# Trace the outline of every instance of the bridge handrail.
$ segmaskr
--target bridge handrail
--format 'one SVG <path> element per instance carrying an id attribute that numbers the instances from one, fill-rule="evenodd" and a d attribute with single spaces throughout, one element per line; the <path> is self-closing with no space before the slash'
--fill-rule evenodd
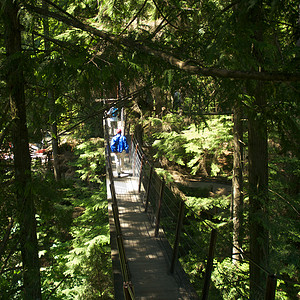
<path id="1" fill-rule="evenodd" d="M 139 178 L 139 191 L 142 195 L 142 201 L 145 207 L 145 211 L 148 215 L 150 221 L 155 229 L 156 237 L 160 234 L 159 228 L 165 233 L 165 224 L 160 224 L 162 202 L 168 212 L 168 218 L 176 219 L 176 229 L 172 230 L 176 232 L 171 261 L 170 271 L 172 274 L 179 265 L 178 256 L 180 251 L 179 247 L 181 236 L 181 232 L 185 229 L 185 237 L 190 239 L 187 243 L 191 250 L 194 243 L 198 251 L 202 249 L 204 245 L 200 245 L 193 239 L 182 225 L 184 217 L 184 209 L 195 218 L 201 219 L 195 211 L 185 203 L 183 194 L 173 184 L 167 184 L 157 173 L 145 154 L 141 146 L 138 142 L 135 136 L 131 136 L 130 154 L 130 161 L 132 165 L 132 176 Z M 206 275 L 204 285 L 202 292 L 202 300 L 207 299 L 208 295 L 210 278 L 213 266 L 213 258 L 216 241 L 216 235 L 232 247 L 234 247 L 233 243 L 224 236 L 210 223 L 202 219 L 201 221 L 205 226 L 211 230 L 211 234 L 209 250 L 209 255 L 205 255 L 207 263 L 206 268 Z M 243 256 L 243 261 L 250 262 L 267 275 L 267 284 L 266 289 L 263 287 L 257 287 L 262 290 L 265 289 L 265 300 L 275 300 L 276 282 L 277 279 L 282 279 L 280 275 L 275 275 L 263 267 L 255 263 L 243 249 L 237 249 Z M 130 282 L 130 275 L 127 264 L 121 232 L 121 228 L 119 228 L 119 240 L 118 244 L 120 259 L 122 262 L 122 273 L 124 281 L 124 286 L 129 286 L 124 289 L 124 293 L 128 299 L 134 299 L 134 293 L 133 288 Z M 111 184 L 113 208 L 115 223 L 119 227 L 117 203 L 114 191 L 113 179 L 111 166 L 110 151 L 107 128 L 106 126 L 107 154 Z M 193 228 L 194 224 L 189 224 L 193 230 L 202 231 L 201 227 Z M 165 198 L 169 198 L 169 203 L 163 202 Z M 233 284 L 232 280 L 226 283 Z"/>
<path id="2" fill-rule="evenodd" d="M 185 209 L 189 211 L 189 214 L 197 215 L 192 208 L 187 205 L 184 200 L 184 195 L 175 187 L 171 184 L 166 184 L 165 180 L 160 178 L 156 172 L 153 166 L 148 159 L 142 148 L 139 144 L 136 138 L 132 135 L 131 140 L 131 152 L 132 170 L 133 176 L 139 177 L 139 192 L 143 193 L 144 197 L 145 212 L 148 212 L 149 219 L 153 226 L 155 226 L 155 233 L 158 234 L 160 224 L 161 204 L 162 198 L 167 197 L 162 191 L 165 185 L 169 188 L 175 198 L 178 197 L 180 198 L 177 208 L 178 215 L 176 226 L 176 234 L 170 268 L 170 272 L 173 273 L 178 262 L 178 249 L 179 245 L 183 219 L 183 212 Z M 211 264 L 206 266 L 206 275 L 204 285 L 202 292 L 202 300 L 207 299 L 208 295 L 210 277 L 213 266 L 213 255 L 216 242 L 216 237 L 218 230 L 206 221 L 202 219 L 202 221 L 207 227 L 211 229 L 211 236 L 209 254 L 206 262 Z M 275 275 L 264 267 L 259 265 L 253 261 L 251 259 L 243 249 L 236 249 L 244 256 L 243 260 L 249 262 L 251 261 L 254 265 L 267 275 L 267 285 L 265 291 L 265 300 L 275 300 L 276 282 L 277 278 L 281 278 L 281 275 Z M 218 233 L 218 236 L 224 240 L 230 245 L 234 247 L 233 243 Z M 173 212 L 175 207 L 166 207 L 175 218 L 176 216 Z M 257 287 L 262 290 L 262 287 Z"/>
<path id="3" fill-rule="evenodd" d="M 115 191 L 113 174 L 112 169 L 111 154 L 109 140 L 108 128 L 107 124 L 107 120 L 105 120 L 105 125 L 104 127 L 106 146 L 105 150 L 106 154 L 107 168 L 107 172 L 109 176 L 110 184 L 110 189 L 112 201 L 112 210 L 114 221 L 115 228 L 116 232 L 116 237 L 120 264 L 121 268 L 121 272 L 123 280 L 123 290 L 124 296 L 126 300 L 134 300 L 135 298 L 133 285 L 131 281 L 131 278 L 129 269 L 128 262 L 125 251 L 123 237 L 119 217 L 118 205 Z"/>

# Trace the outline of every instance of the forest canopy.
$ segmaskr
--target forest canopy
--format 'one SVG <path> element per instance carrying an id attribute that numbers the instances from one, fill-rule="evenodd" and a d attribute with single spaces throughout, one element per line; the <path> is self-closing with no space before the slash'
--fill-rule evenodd
<path id="1" fill-rule="evenodd" d="M 294 0 L 188 1 L 171 1 L 149 0 L 138 1 L 54 0 L 22 1 L 5 0 L 0 3 L 1 20 L 0 25 L 0 121 L 1 217 L 0 256 L 1 290 L 7 291 L 8 298 L 40 299 L 42 293 L 48 296 L 52 293 L 49 289 L 50 282 L 67 282 L 74 275 L 84 277 L 90 288 L 96 282 L 86 274 L 81 274 L 75 259 L 76 253 L 88 269 L 92 268 L 94 250 L 101 258 L 103 272 L 98 276 L 109 277 L 109 256 L 103 184 L 104 164 L 102 117 L 109 107 L 105 99 L 125 108 L 130 128 L 144 148 L 151 153 L 160 167 L 178 169 L 192 176 L 216 177 L 222 175 L 232 181 L 232 239 L 236 248 L 246 245 L 250 255 L 250 299 L 263 299 L 262 291 L 257 287 L 266 283 L 265 275 L 259 270 L 258 265 L 281 275 L 281 286 L 287 300 L 296 295 L 294 282 L 299 282 L 299 261 L 294 255 L 299 249 L 299 127 L 300 35 L 299 8 Z M 88 237 L 82 232 L 77 232 L 76 225 L 98 217 L 100 238 Z M 31 155 L 37 148 L 49 154 L 49 164 L 46 169 L 36 164 Z M 85 203 L 76 220 L 72 220 L 72 209 L 80 206 L 80 188 L 93 202 Z M 59 269 L 58 278 L 42 271 L 56 258 L 60 262 L 53 267 Z M 112 292 L 109 279 L 98 293 L 110 297 Z M 75 282 L 68 297 L 79 288 L 83 296 L 87 290 Z M 65 247 L 75 250 L 66 258 L 61 250 Z M 89 244 L 89 252 L 78 250 L 85 243 Z M 69 176 L 76 181 L 71 184 L 65 180 Z M 66 166 L 66 161 L 72 161 L 73 169 Z M 91 196 L 91 188 L 101 188 Z M 69 215 L 64 224 L 63 214 Z M 229 265 L 225 259 L 221 267 Z"/>

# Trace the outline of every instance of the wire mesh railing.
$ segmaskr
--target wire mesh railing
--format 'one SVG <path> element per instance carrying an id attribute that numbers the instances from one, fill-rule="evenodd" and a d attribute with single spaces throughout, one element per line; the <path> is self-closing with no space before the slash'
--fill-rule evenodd
<path id="1" fill-rule="evenodd" d="M 170 263 L 170 272 L 175 273 L 177 268 L 182 267 L 197 291 L 197 293 L 202 295 L 202 299 L 207 299 L 209 292 L 212 299 L 250 299 L 250 289 L 249 262 L 259 269 L 267 278 L 265 287 L 258 283 L 256 288 L 265 300 L 275 299 L 276 285 L 277 279 L 284 279 L 280 276 L 272 274 L 263 266 L 259 265 L 252 261 L 248 252 L 241 249 L 237 249 L 241 256 L 240 262 L 233 262 L 231 255 L 234 246 L 230 235 L 231 227 L 218 224 L 202 216 L 202 212 L 195 211 L 192 207 L 188 206 L 181 194 L 170 184 L 166 184 L 163 178 L 158 175 L 154 167 L 149 161 L 133 135 L 130 139 L 130 160 L 133 176 L 138 178 L 138 189 L 143 206 L 151 224 L 155 229 L 155 236 L 164 235 L 170 244 L 172 252 Z M 126 257 L 120 237 L 119 247 L 123 261 L 124 285 L 131 281 L 126 265 Z M 118 213 L 115 203 L 114 208 L 116 217 Z M 111 172 L 111 182 L 113 182 L 112 171 Z M 107 157 L 110 151 L 108 146 Z M 134 291 L 129 286 L 129 291 Z M 111 189 L 113 190 L 113 183 Z"/>
<path id="2" fill-rule="evenodd" d="M 131 152 L 132 172 L 134 176 L 139 178 L 139 190 L 141 194 L 141 199 L 150 222 L 155 229 L 155 235 L 162 234 L 166 237 L 170 244 L 172 249 L 172 257 L 170 265 L 170 272 L 173 273 L 179 264 L 189 276 L 190 281 L 194 286 L 198 294 L 202 296 L 202 299 L 208 299 L 208 294 L 211 293 L 211 297 L 217 299 L 250 299 L 249 278 L 249 263 L 251 260 L 247 252 L 239 249 L 243 254 L 243 261 L 233 263 L 231 257 L 231 252 L 233 245 L 229 237 L 217 228 L 216 224 L 202 217 L 200 213 L 195 211 L 185 203 L 181 194 L 177 192 L 172 185 L 168 184 L 156 173 L 154 168 L 149 161 L 134 137 L 131 137 Z M 275 300 L 276 282 L 277 277 L 263 267 L 257 265 L 265 275 L 267 279 L 267 286 L 257 286 L 257 288 L 264 297 L 265 300 Z M 226 263 L 219 264 L 216 257 Z M 213 277 L 213 286 L 210 285 Z"/>

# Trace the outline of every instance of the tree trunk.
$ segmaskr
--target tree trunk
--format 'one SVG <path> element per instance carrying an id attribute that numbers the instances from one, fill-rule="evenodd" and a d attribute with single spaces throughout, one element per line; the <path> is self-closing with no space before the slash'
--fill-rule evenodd
<path id="1" fill-rule="evenodd" d="M 241 105 L 237 100 L 234 107 L 233 122 L 234 120 L 233 132 L 234 142 L 233 165 L 232 192 L 232 198 L 233 206 L 232 204 L 233 220 L 233 241 L 232 258 L 234 263 L 242 259 L 240 251 L 242 243 L 242 234 L 241 234 L 243 226 L 243 163 L 242 159 L 243 153 L 243 129 L 241 119 Z"/>
<path id="2" fill-rule="evenodd" d="M 267 123 L 264 114 L 262 113 L 265 102 L 262 83 L 258 81 L 254 104 L 261 108 L 262 112 L 253 111 L 249 115 L 249 171 L 249 219 L 250 241 L 250 299 L 256 300 L 263 299 L 267 273 L 262 270 L 268 267 L 269 245 L 268 218 L 268 159 L 267 136 Z"/>
<path id="3" fill-rule="evenodd" d="M 250 246 L 250 299 L 257 300 L 264 299 L 264 292 L 266 285 L 267 274 L 262 270 L 268 268 L 269 250 L 268 213 L 268 152 L 267 129 L 267 118 L 265 115 L 265 108 L 267 104 L 266 97 L 266 90 L 262 81 L 257 81 L 254 83 L 248 83 L 251 87 L 250 93 L 253 97 L 252 109 L 249 113 L 248 125 L 249 161 L 249 224 Z M 258 43 L 264 42 L 263 9 L 263 1 L 257 1 L 248 14 L 251 28 L 253 28 L 253 35 L 252 39 Z M 264 65 L 264 56 L 258 47 L 252 45 L 252 55 L 256 59 L 259 70 L 263 71 Z"/>
<path id="4" fill-rule="evenodd" d="M 50 114 L 51 126 L 52 148 L 53 162 L 54 176 L 57 182 L 61 179 L 61 174 L 60 169 L 58 145 L 59 145 L 58 140 L 57 126 L 55 110 L 55 103 L 53 98 L 51 94 L 49 97 L 50 105 Z"/>
<path id="5" fill-rule="evenodd" d="M 158 87 L 154 87 L 152 90 L 153 97 L 155 104 L 155 114 L 157 117 L 161 117 L 162 109 L 163 105 L 162 92 L 160 88 Z"/>
<path id="6" fill-rule="evenodd" d="M 49 107 L 49 111 L 51 127 L 50 129 L 51 133 L 52 152 L 54 176 L 57 182 L 61 179 L 60 165 L 59 162 L 58 148 L 59 142 L 58 144 L 57 127 L 56 116 L 54 95 L 53 94 L 51 86 L 48 90 Z M 43 20 L 44 35 L 49 37 L 49 24 L 48 17 L 44 17 Z M 46 39 L 44 40 L 46 53 L 49 53 L 50 48 L 49 41 Z M 42 5 L 43 9 L 47 10 L 48 12 L 48 3 L 44 1 L 43 0 Z"/>
<path id="7" fill-rule="evenodd" d="M 22 60 L 21 37 L 20 26 L 18 18 L 18 12 L 17 1 L 9 0 L 4 2 L 3 17 L 4 21 L 6 52 L 9 63 L 7 65 L 7 86 L 9 93 L 11 108 L 11 113 L 13 120 L 12 128 L 15 176 L 16 196 L 17 203 L 16 204 L 17 220 L 20 227 L 20 247 L 22 256 L 23 272 L 23 299 L 31 299 L 29 300 L 41 299 L 40 272 L 38 254 L 38 247 L 36 231 L 35 207 L 31 191 L 31 166 L 29 149 L 28 144 L 28 133 L 26 123 L 26 113 L 23 72 L 22 68 L 23 64 Z"/>

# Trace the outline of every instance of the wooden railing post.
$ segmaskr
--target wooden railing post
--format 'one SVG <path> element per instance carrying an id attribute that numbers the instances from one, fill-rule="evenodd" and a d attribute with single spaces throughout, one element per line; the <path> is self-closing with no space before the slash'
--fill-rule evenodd
<path id="1" fill-rule="evenodd" d="M 160 223 L 160 218 L 161 206 L 164 192 L 165 182 L 163 179 L 161 186 L 160 196 L 159 198 L 157 210 L 156 214 L 156 218 L 155 233 L 155 237 L 159 236 L 158 235 Z"/>
<path id="2" fill-rule="evenodd" d="M 211 275 L 213 267 L 213 260 L 216 243 L 216 239 L 217 233 L 216 229 L 212 229 L 211 234 L 209 250 L 208 256 L 206 269 L 205 278 L 202 295 L 202 300 L 208 300 L 210 282 L 211 280 Z"/>
<path id="3" fill-rule="evenodd" d="M 134 145 L 133 138 L 134 140 L 134 136 L 132 133 L 131 138 L 130 152 L 129 159 L 129 164 L 133 159 L 133 149 L 132 151 L 133 147 L 133 143 Z"/>
<path id="4" fill-rule="evenodd" d="M 113 179 L 113 172 L 111 164 L 109 160 L 108 159 L 108 164 L 107 169 L 109 177 L 109 179 L 112 183 Z"/>
<path id="5" fill-rule="evenodd" d="M 137 154 L 138 144 L 137 142 L 135 149 L 133 160 L 133 164 L 132 171 L 134 177 L 135 175 L 135 166 L 137 158 Z"/>
<path id="6" fill-rule="evenodd" d="M 130 282 L 123 282 L 123 289 L 125 300 L 130 300 L 135 299 L 132 283 Z"/>
<path id="7" fill-rule="evenodd" d="M 143 165 L 144 159 L 144 155 L 143 153 L 141 160 L 141 164 L 139 177 L 138 192 L 140 193 L 141 186 L 142 176 Z"/>
<path id="8" fill-rule="evenodd" d="M 174 244 L 173 255 L 171 263 L 170 273 L 174 273 L 175 265 L 178 257 L 179 243 L 180 239 L 180 235 L 182 227 L 184 215 L 184 211 L 185 205 L 183 201 L 181 199 L 180 206 L 178 216 L 178 218 L 176 230 L 176 235 Z"/>
<path id="9" fill-rule="evenodd" d="M 151 183 L 153 172 L 153 166 L 151 166 L 150 169 L 149 179 L 147 189 L 146 199 L 145 208 L 145 212 L 147 212 L 149 200 L 150 191 Z"/>
<path id="10" fill-rule="evenodd" d="M 110 181 L 113 181 L 113 174 L 112 165 L 110 153 L 110 149 L 109 145 L 107 145 L 106 150 L 107 168 L 108 172 Z"/>
<path id="11" fill-rule="evenodd" d="M 111 194 L 112 198 L 112 202 L 115 204 L 117 204 L 116 197 L 115 188 L 113 182 L 111 182 L 109 186 L 110 186 Z"/>
<path id="12" fill-rule="evenodd" d="M 123 282 L 123 291 L 125 300 L 130 300 L 131 299 L 128 289 L 128 287 L 126 282 Z"/>
<path id="13" fill-rule="evenodd" d="M 276 291 L 277 279 L 275 275 L 273 274 L 269 274 L 267 279 L 266 290 L 265 296 L 265 300 L 274 300 L 275 298 Z"/>

